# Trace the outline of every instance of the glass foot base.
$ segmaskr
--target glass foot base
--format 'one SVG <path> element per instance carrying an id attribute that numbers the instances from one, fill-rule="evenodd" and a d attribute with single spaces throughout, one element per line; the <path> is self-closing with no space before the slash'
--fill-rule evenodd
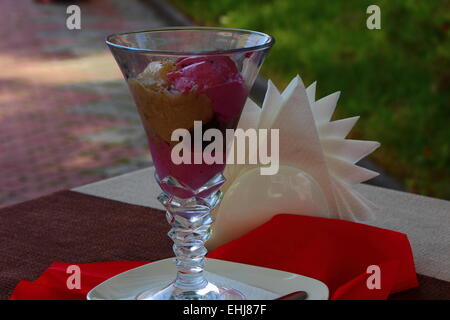
<path id="1" fill-rule="evenodd" d="M 218 287 L 210 283 L 202 289 L 198 290 L 184 290 L 176 287 L 173 283 L 163 289 L 157 288 L 147 290 L 140 294 L 135 298 L 138 300 L 244 300 L 245 298 L 243 294 L 237 290 Z"/>

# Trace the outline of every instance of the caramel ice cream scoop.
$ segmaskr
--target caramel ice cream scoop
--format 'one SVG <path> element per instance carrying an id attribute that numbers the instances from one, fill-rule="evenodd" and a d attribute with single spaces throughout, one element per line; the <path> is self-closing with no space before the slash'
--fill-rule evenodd
<path id="1" fill-rule="evenodd" d="M 194 121 L 201 121 L 205 124 L 211 120 L 213 116 L 213 112 L 211 100 L 205 95 L 192 92 L 185 94 L 174 91 L 170 91 L 163 86 L 155 84 L 145 84 L 136 79 L 131 79 L 128 83 L 145 126 L 147 130 L 156 134 L 162 138 L 166 142 L 171 143 L 171 136 L 173 131 L 179 128 L 190 130 L 194 128 Z"/>

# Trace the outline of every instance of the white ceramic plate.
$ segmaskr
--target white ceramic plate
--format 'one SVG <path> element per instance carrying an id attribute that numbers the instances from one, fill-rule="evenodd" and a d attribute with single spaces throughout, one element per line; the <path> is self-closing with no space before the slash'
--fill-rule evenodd
<path id="1" fill-rule="evenodd" d="M 237 281 L 241 282 L 249 286 L 262 289 L 273 293 L 277 296 L 282 296 L 293 292 L 302 290 L 308 293 L 308 300 L 327 300 L 329 292 L 327 286 L 323 283 L 315 279 L 292 273 L 266 268 L 214 259 L 208 259 L 206 269 L 211 273 Z M 132 269 L 115 276 L 105 281 L 94 288 L 87 295 L 87 300 L 132 300 L 140 293 L 152 287 L 163 287 L 174 279 L 175 271 L 175 267 L 172 262 L 173 258 L 168 258 Z M 246 294 L 247 299 L 251 300 L 256 298 Z"/>

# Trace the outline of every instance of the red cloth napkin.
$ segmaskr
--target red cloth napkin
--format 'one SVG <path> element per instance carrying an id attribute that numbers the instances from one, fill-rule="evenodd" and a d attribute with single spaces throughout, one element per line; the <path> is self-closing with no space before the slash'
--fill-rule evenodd
<path id="1" fill-rule="evenodd" d="M 281 214 L 244 236 L 228 243 L 209 253 L 208 257 L 277 269 L 307 276 L 323 281 L 330 288 L 330 299 L 385 299 L 391 294 L 418 286 L 410 244 L 405 234 L 347 221 L 285 214 Z M 70 263 L 55 263 L 34 282 L 20 281 L 10 299 L 85 299 L 87 292 L 101 282 L 126 270 L 140 266 L 147 262 L 123 262 L 109 262 L 77 264 L 81 270 L 81 289 L 68 289 L 66 283 L 69 276 L 67 269 Z M 368 267 L 373 265 L 378 266 L 380 271 L 381 289 L 368 289 L 367 282 L 373 271 L 368 271 Z"/>
<path id="2" fill-rule="evenodd" d="M 300 274 L 320 280 L 328 286 L 331 299 L 385 299 L 391 294 L 418 286 L 411 248 L 406 235 L 401 233 L 349 221 L 294 215 L 282 214 L 274 217 L 267 223 L 240 238 L 223 245 L 210 253 L 208 257 L 243 263 L 251 264 Z M 368 289 L 367 280 L 373 274 L 367 272 L 368 267 L 376 264 L 380 269 L 381 289 Z"/>
<path id="3" fill-rule="evenodd" d="M 20 281 L 9 299 L 12 300 L 85 300 L 88 292 L 93 288 L 105 280 L 130 269 L 138 267 L 149 262 L 137 261 L 115 261 L 113 262 L 85 263 L 70 263 L 54 262 L 49 268 L 45 270 L 39 278 L 34 281 Z M 69 277 L 73 275 L 73 271 L 68 274 L 68 268 L 73 265 L 80 267 L 81 281 L 80 280 L 81 289 L 68 289 L 67 282 Z"/>

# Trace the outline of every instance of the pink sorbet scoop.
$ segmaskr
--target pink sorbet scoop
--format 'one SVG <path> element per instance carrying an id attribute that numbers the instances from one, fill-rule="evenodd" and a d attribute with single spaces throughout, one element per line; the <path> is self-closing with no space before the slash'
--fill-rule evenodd
<path id="1" fill-rule="evenodd" d="M 247 90 L 242 77 L 233 61 L 228 56 L 195 56 L 179 59 L 176 63 L 176 70 L 167 74 L 167 79 L 171 87 L 185 94 L 193 90 L 206 95 L 211 99 L 214 112 L 218 121 L 225 122 L 233 120 L 240 115 L 247 96 Z"/>

